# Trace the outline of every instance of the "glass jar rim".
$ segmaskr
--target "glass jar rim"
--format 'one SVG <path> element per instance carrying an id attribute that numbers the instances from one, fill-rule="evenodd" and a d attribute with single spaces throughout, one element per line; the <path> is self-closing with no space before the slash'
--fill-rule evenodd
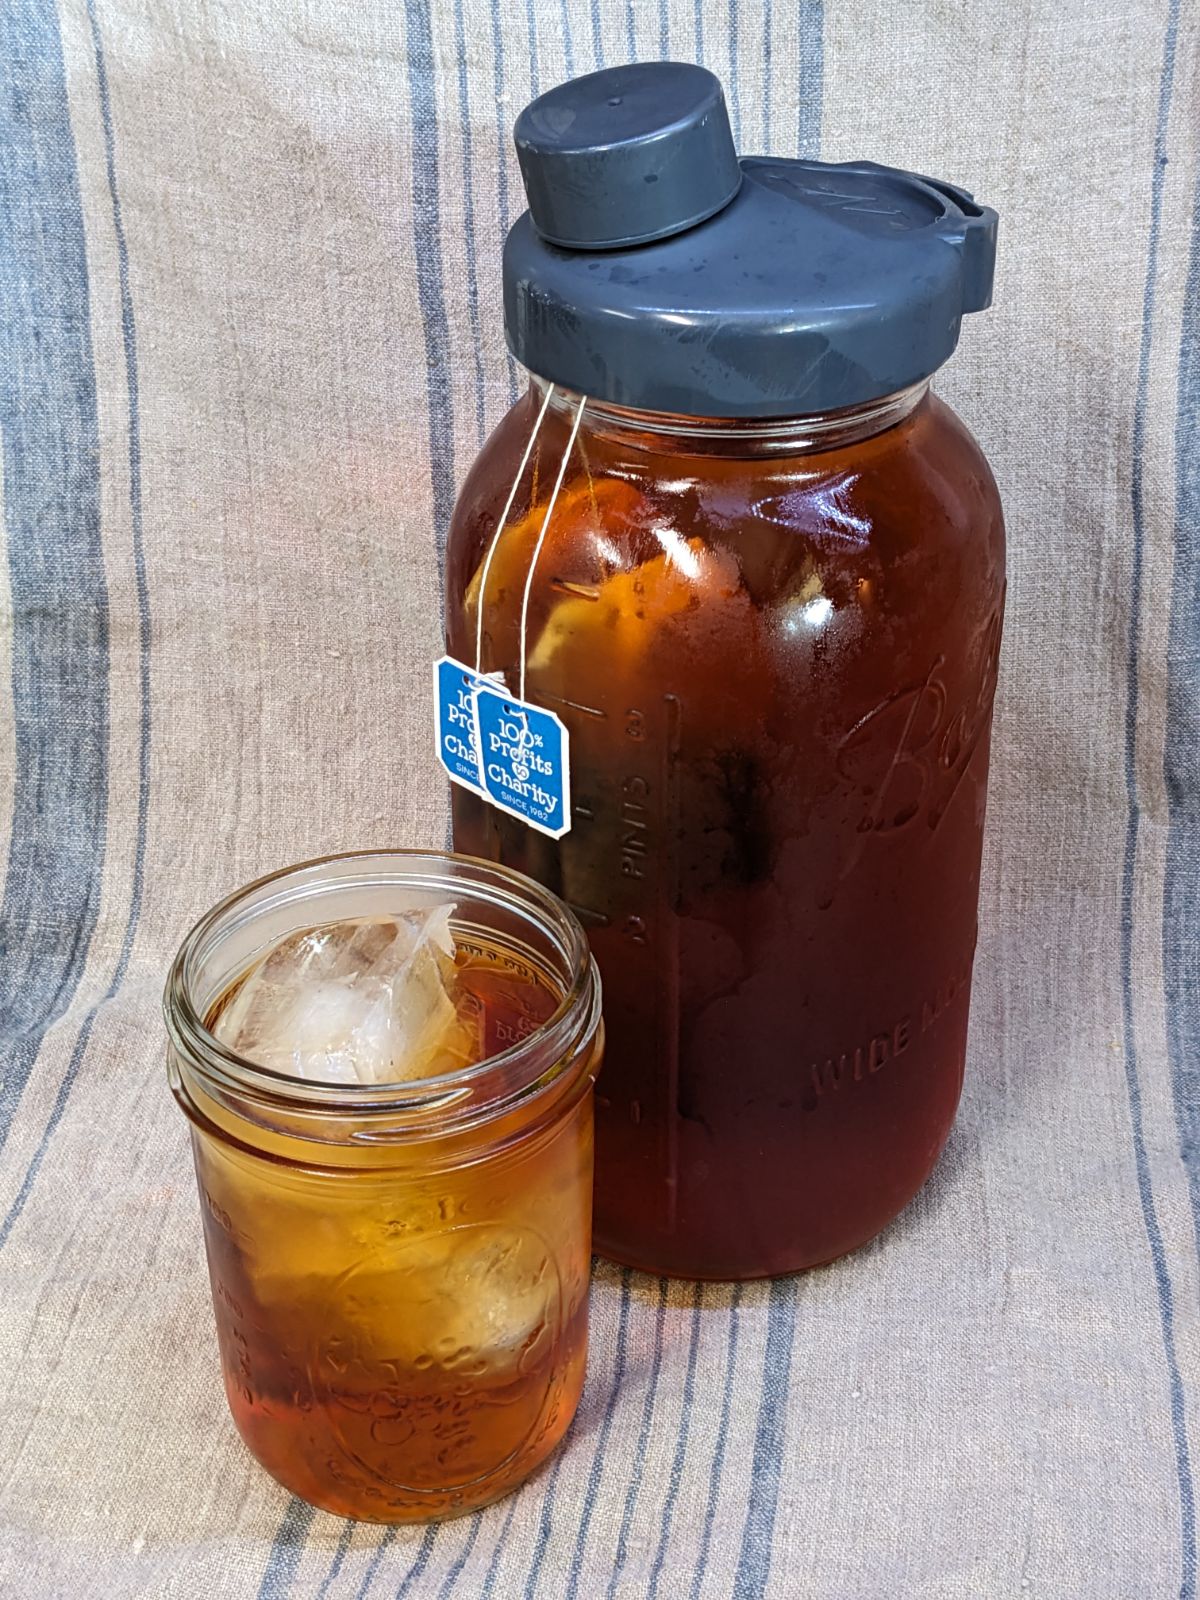
<path id="1" fill-rule="evenodd" d="M 231 892 L 196 921 L 183 939 L 168 974 L 163 999 L 164 1018 L 171 1043 L 189 1065 L 216 1086 L 285 1111 L 329 1115 L 405 1117 L 406 1112 L 419 1123 L 444 1111 L 458 1124 L 460 1110 L 471 1120 L 489 1120 L 538 1090 L 551 1066 L 567 1063 L 599 1025 L 601 983 L 583 929 L 571 909 L 555 894 L 511 868 L 460 853 L 412 848 L 339 852 L 314 858 L 270 872 Z M 340 1083 L 297 1078 L 250 1061 L 219 1040 L 208 1028 L 193 993 L 199 959 L 230 925 L 237 909 L 272 887 L 295 889 L 266 899 L 256 913 L 348 886 L 344 879 L 305 891 L 296 884 L 304 875 L 357 862 L 391 864 L 396 883 L 430 888 L 439 882 L 448 888 L 454 883 L 454 873 L 420 873 L 421 863 L 464 868 L 457 876 L 476 893 L 519 911 L 553 937 L 571 977 L 552 1016 L 524 1038 L 470 1066 L 434 1077 L 390 1083 Z"/>
<path id="2" fill-rule="evenodd" d="M 587 396 L 583 419 L 593 432 L 681 439 L 698 445 L 737 442 L 789 452 L 808 452 L 857 442 L 889 428 L 909 415 L 931 389 L 931 378 L 924 378 L 904 388 L 860 404 L 838 410 L 769 417 L 709 417 L 638 409 Z M 571 413 L 586 396 L 529 371 L 529 380 L 538 399 L 545 399 L 551 389 L 550 409 L 564 415 Z"/>

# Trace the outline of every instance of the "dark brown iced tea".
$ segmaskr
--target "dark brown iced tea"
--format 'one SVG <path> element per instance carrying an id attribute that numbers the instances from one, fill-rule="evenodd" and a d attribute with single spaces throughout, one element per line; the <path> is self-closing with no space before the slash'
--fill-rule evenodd
<path id="1" fill-rule="evenodd" d="M 528 872 L 568 900 L 587 929 L 603 977 L 608 1048 L 597 1100 L 596 1242 L 602 1253 L 646 1269 L 713 1279 L 778 1274 L 829 1260 L 868 1240 L 907 1203 L 928 1175 L 949 1132 L 961 1089 L 976 916 L 990 727 L 1004 593 L 1004 525 L 985 458 L 950 410 L 921 392 L 806 429 L 803 422 L 758 429 L 589 408 L 534 578 L 526 640 L 529 697 L 559 713 L 571 731 L 574 828 L 556 842 L 455 789 L 455 847 Z M 473 665 L 481 567 L 541 400 L 536 390 L 500 426 L 469 477 L 457 509 L 448 552 L 447 624 L 450 653 Z M 493 560 L 484 603 L 484 670 L 503 669 L 515 685 L 521 593 L 569 427 L 570 409 L 555 403 Z"/>

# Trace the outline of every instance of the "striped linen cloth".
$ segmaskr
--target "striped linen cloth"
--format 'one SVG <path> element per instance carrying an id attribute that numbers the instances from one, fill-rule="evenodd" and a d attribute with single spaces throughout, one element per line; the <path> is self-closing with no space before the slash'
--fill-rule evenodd
<path id="1" fill-rule="evenodd" d="M 848 0 L 364 0 L 4 0 L 0 8 L 0 1017 L 0 1595 L 18 1600 L 553 1597 L 1106 1600 L 1196 1596 L 1200 1415 L 1200 150 L 1200 20 L 1193 0 L 966 0 L 901 8 Z M 663 1282 L 598 1266 L 587 1394 L 565 1451 L 515 1498 L 442 1528 L 384 1531 L 315 1513 L 274 1486 L 238 1444 L 221 1393 L 185 1126 L 166 1089 L 158 1001 L 165 965 L 192 917 L 259 871 L 332 849 L 445 840 L 447 797 L 432 760 L 429 664 L 439 648 L 439 553 L 456 484 L 518 387 L 501 342 L 500 241 L 522 202 L 507 129 L 528 97 L 574 71 L 660 54 L 703 61 L 724 77 L 743 150 L 876 158 L 967 184 L 1003 215 L 997 299 L 938 382 L 984 442 L 1007 501 L 1012 560 L 970 1065 L 961 1120 L 937 1176 L 901 1221 L 858 1257 L 804 1278 L 739 1288 Z"/>

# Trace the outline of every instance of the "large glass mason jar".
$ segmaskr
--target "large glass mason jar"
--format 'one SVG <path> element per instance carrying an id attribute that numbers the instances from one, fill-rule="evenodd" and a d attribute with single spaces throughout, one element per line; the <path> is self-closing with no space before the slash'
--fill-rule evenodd
<path id="1" fill-rule="evenodd" d="M 973 437 L 927 385 L 956 342 L 962 313 L 989 302 L 996 218 L 957 189 L 873 166 L 735 160 L 718 84 L 699 68 L 659 64 L 597 74 L 553 91 L 525 111 L 516 130 L 531 208 L 510 235 L 504 264 L 508 339 L 533 378 L 468 475 L 451 527 L 446 586 L 449 653 L 558 714 L 570 731 L 572 827 L 555 840 L 455 789 L 455 847 L 523 870 L 567 899 L 586 928 L 605 984 L 606 1066 L 597 1091 L 596 1245 L 608 1256 L 652 1271 L 725 1280 L 783 1273 L 827 1261 L 871 1239 L 918 1191 L 950 1133 L 963 1077 L 994 688 L 1004 599 L 1004 528 L 995 482 Z"/>

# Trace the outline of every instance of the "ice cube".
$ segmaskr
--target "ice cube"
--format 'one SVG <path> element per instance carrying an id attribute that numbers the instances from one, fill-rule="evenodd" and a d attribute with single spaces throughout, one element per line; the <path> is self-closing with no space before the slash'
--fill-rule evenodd
<path id="1" fill-rule="evenodd" d="M 554 1312 L 560 1288 L 544 1240 L 521 1224 L 487 1223 L 461 1225 L 386 1246 L 364 1269 L 338 1278 L 339 1290 L 349 1289 L 344 1309 L 356 1328 L 356 1343 L 364 1349 L 375 1344 L 375 1356 L 420 1371 L 434 1364 L 461 1372 L 480 1362 L 495 1370 L 537 1354 Z"/>
<path id="2" fill-rule="evenodd" d="M 432 1077 L 461 1068 L 478 1058 L 478 1025 L 470 1008 L 457 1006 L 454 996 L 454 941 L 449 922 L 455 906 L 447 904 L 425 911 L 330 923 L 296 933 L 277 945 L 248 973 L 213 1025 L 215 1037 L 247 1059 L 281 1073 L 312 1080 L 341 1083 L 384 1083 Z"/>

